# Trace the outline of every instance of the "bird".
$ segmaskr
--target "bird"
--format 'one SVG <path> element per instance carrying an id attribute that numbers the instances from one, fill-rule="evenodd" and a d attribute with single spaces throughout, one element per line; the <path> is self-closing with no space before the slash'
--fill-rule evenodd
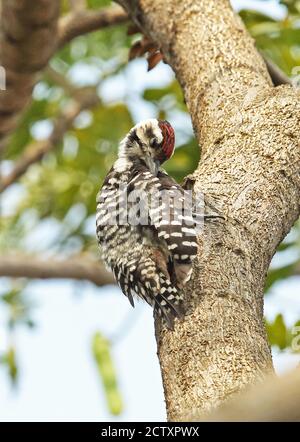
<path id="1" fill-rule="evenodd" d="M 134 300 L 141 298 L 154 308 L 154 317 L 158 316 L 166 327 L 173 330 L 175 319 L 181 320 L 185 316 L 183 288 L 192 275 L 192 262 L 197 255 L 196 224 L 191 215 L 184 212 L 185 190 L 162 168 L 162 164 L 172 156 L 175 146 L 175 136 L 174 129 L 168 121 L 152 118 L 140 122 L 133 127 L 119 144 L 118 157 L 104 180 L 96 199 L 96 234 L 104 263 L 112 271 L 119 286 L 134 307 Z"/>

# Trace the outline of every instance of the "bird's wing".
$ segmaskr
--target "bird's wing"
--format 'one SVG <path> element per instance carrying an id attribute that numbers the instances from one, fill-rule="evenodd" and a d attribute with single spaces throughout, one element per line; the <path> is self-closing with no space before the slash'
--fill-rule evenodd
<path id="1" fill-rule="evenodd" d="M 153 175 L 147 168 L 134 175 L 128 186 L 128 193 L 135 192 L 139 189 L 143 191 L 147 197 L 149 221 L 151 228 L 155 231 L 158 238 L 165 240 L 169 252 L 173 259 L 180 263 L 189 263 L 197 255 L 197 248 L 195 222 L 193 218 L 192 200 L 190 204 L 186 204 L 186 194 L 183 188 L 178 184 L 166 173 L 162 171 L 158 172 L 157 176 Z"/>

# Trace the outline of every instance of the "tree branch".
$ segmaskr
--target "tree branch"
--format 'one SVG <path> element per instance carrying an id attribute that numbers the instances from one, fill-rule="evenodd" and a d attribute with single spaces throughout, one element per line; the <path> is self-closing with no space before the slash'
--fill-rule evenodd
<path id="1" fill-rule="evenodd" d="M 75 86 L 70 82 L 66 76 L 60 73 L 49 65 L 48 65 L 44 71 L 46 78 L 50 80 L 63 89 L 66 94 L 70 97 L 76 96 L 78 90 L 80 90 L 79 88 Z"/>
<path id="2" fill-rule="evenodd" d="M 57 23 L 59 15 L 60 0 L 36 0 L 33 4 L 31 0 L 16 1 L 2 0 L 1 7 L 0 63 L 6 70 L 6 90 L 0 92 L 0 140 L 17 127 L 19 114 L 29 102 L 36 79 L 36 73 L 45 67 L 57 46 Z"/>
<path id="3" fill-rule="evenodd" d="M 286 76 L 282 70 L 266 56 L 267 55 L 262 54 L 263 57 L 265 62 L 270 76 L 274 85 L 277 86 L 284 84 L 292 85 L 292 82 L 290 78 Z"/>
<path id="4" fill-rule="evenodd" d="M 125 23 L 129 21 L 128 17 L 123 8 L 116 6 L 118 7 L 110 7 L 94 11 L 84 10 L 73 12 L 60 19 L 59 24 L 59 33 L 58 48 L 63 46 L 74 38 L 81 35 L 114 25 Z"/>
<path id="5" fill-rule="evenodd" d="M 94 88 L 85 88 L 77 91 L 77 101 L 72 101 L 72 104 L 66 107 L 62 113 L 55 120 L 51 136 L 45 140 L 34 142 L 26 148 L 24 153 L 14 166 L 13 170 L 6 176 L 3 176 L 0 183 L 0 194 L 8 187 L 23 175 L 31 165 L 41 160 L 45 154 L 54 148 L 57 144 L 61 142 L 66 131 L 71 128 L 76 118 L 80 113 L 82 111 L 97 105 L 100 101 Z"/>
<path id="6" fill-rule="evenodd" d="M 86 7 L 86 0 L 69 0 L 70 7 L 73 11 L 84 10 Z"/>
<path id="7" fill-rule="evenodd" d="M 0 92 L 0 142 L 17 127 L 20 114 L 30 101 L 33 87 L 36 82 L 36 74 L 45 68 L 49 60 L 58 48 L 69 42 L 77 36 L 103 28 L 128 21 L 127 16 L 121 7 L 105 8 L 98 11 L 88 11 L 77 7 L 69 14 L 58 21 L 60 0 L 37 0 L 32 8 L 32 1 L 13 2 L 9 0 L 3 0 L 1 12 L 0 63 L 6 70 L 6 90 Z M 3 142 L 0 146 L 0 151 L 4 149 L 7 143 Z"/>
<path id="8" fill-rule="evenodd" d="M 116 284 L 112 274 L 105 270 L 104 266 L 95 260 L 84 255 L 63 260 L 53 259 L 55 258 L 42 259 L 32 256 L 16 254 L 12 256 L 4 256 L 0 257 L 0 276 L 5 277 L 18 277 L 36 279 L 63 279 L 86 280 L 91 282 L 98 286 L 103 286 L 109 284 Z"/>

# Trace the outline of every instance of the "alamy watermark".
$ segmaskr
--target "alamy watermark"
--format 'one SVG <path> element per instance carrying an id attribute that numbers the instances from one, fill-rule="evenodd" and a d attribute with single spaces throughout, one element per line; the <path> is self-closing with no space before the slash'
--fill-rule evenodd
<path id="1" fill-rule="evenodd" d="M 298 88 L 299 90 L 300 86 L 300 66 L 294 66 L 291 73 L 292 75 L 292 83 L 293 87 Z"/>
<path id="2" fill-rule="evenodd" d="M 296 326 L 293 326 L 291 332 L 294 337 L 291 342 L 291 345 L 292 351 L 297 352 L 299 352 L 300 350 L 300 325 Z"/>
<path id="3" fill-rule="evenodd" d="M 108 189 L 102 191 L 98 198 L 98 202 L 100 211 L 98 215 L 98 225 L 125 225 L 129 224 L 133 226 L 163 225 L 184 226 L 183 233 L 187 236 L 193 235 L 202 231 L 204 220 L 204 197 L 202 192 L 198 192 L 194 193 L 190 190 L 181 190 L 174 188 L 166 190 L 158 190 L 154 188 L 151 192 L 142 189 L 138 189 L 128 192 L 128 186 L 122 185 L 117 189 Z"/>

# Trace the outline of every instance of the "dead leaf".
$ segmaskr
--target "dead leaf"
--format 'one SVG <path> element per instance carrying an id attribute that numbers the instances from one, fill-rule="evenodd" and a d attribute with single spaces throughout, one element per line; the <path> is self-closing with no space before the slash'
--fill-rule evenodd
<path id="1" fill-rule="evenodd" d="M 154 53 L 149 55 L 147 59 L 148 63 L 148 71 L 152 70 L 163 58 L 163 56 L 161 52 L 158 51 Z"/>

